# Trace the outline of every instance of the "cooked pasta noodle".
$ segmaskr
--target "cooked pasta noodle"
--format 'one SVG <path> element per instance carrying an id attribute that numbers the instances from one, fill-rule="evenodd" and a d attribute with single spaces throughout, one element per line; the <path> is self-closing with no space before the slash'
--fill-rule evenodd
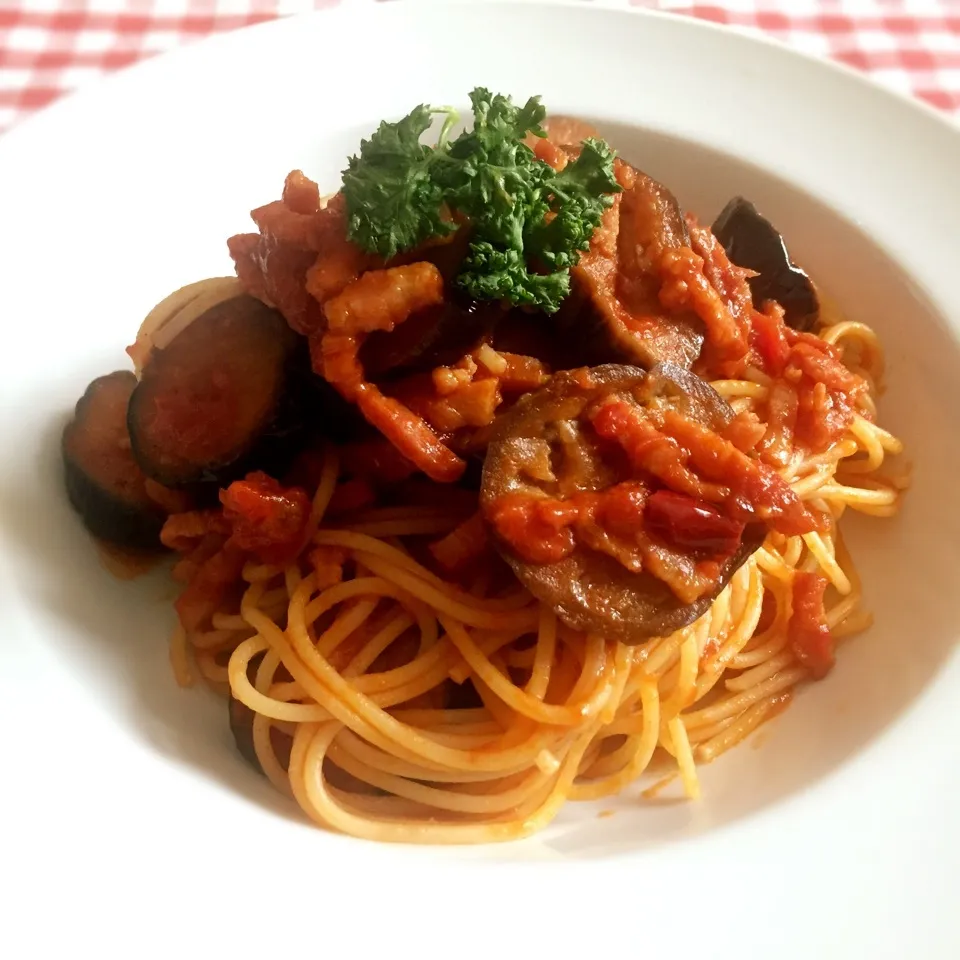
<path id="1" fill-rule="evenodd" d="M 565 800 L 595 800 L 619 793 L 651 769 L 659 753 L 676 767 L 688 798 L 700 796 L 695 764 L 712 761 L 781 710 L 808 675 L 787 642 L 791 582 L 797 570 L 818 571 L 832 586 L 824 616 L 838 639 L 868 626 L 858 576 L 834 521 L 825 532 L 788 537 L 772 533 L 697 621 L 675 633 L 632 647 L 570 630 L 545 606 L 515 586 L 494 594 L 445 582 L 404 548 L 404 538 L 445 533 L 459 518 L 439 507 L 372 508 L 343 527 L 326 520 L 325 511 L 336 486 L 337 455 L 328 451 L 311 513 L 312 545 L 342 549 L 354 577 L 322 588 L 302 558 L 284 568 L 247 563 L 240 607 L 216 613 L 211 632 L 172 635 L 171 659 L 179 683 L 192 682 L 187 646 L 201 676 L 216 687 L 228 680 L 231 694 L 254 713 L 253 740 L 259 765 L 276 788 L 292 795 L 308 816 L 325 826 L 370 839 L 427 843 L 475 843 L 520 838 L 545 827 Z M 895 437 L 859 416 L 842 439 L 821 455 L 794 458 L 782 474 L 807 501 L 815 501 L 836 520 L 847 508 L 873 514 L 894 512 L 901 490 L 881 473 L 888 455 L 902 450 Z M 882 352 L 874 333 L 865 324 L 842 322 L 822 332 L 825 339 L 854 347 L 875 382 L 880 379 Z M 713 383 L 723 397 L 761 414 L 767 390 L 757 377 Z M 481 705 L 454 710 L 444 705 L 442 687 L 469 680 L 476 686 Z M 373 671 L 385 651 L 406 642 L 406 661 Z M 277 735 L 292 740 L 288 765 L 277 756 Z"/>
<path id="2" fill-rule="evenodd" d="M 62 438 L 67 494 L 91 531 L 111 544 L 179 554 L 171 576 L 183 586 L 168 655 L 174 677 L 184 687 L 202 681 L 227 698 L 233 736 L 242 755 L 318 824 L 365 839 L 424 843 L 478 843 L 523 838 L 547 826 L 567 800 L 597 801 L 630 789 L 645 797 L 675 779 L 692 801 L 702 794 L 697 767 L 723 754 L 784 708 L 802 683 L 828 676 L 837 644 L 871 625 L 859 575 L 839 528 L 847 510 L 882 519 L 896 513 L 910 476 L 889 461 L 903 451 L 899 440 L 875 422 L 885 374 L 881 341 L 868 324 L 847 319 L 792 262 L 776 229 L 742 198 L 734 198 L 709 229 L 683 210 L 667 188 L 624 161 L 587 126 L 567 117 L 546 137 L 537 97 L 522 108 L 480 87 L 471 93 L 477 127 L 452 141 L 453 110 L 419 107 L 400 125 L 383 123 L 350 161 L 340 191 L 328 198 L 298 169 L 287 175 L 281 198 L 250 211 L 256 228 L 226 242 L 237 273 L 184 286 L 150 310 L 128 352 L 134 366 L 91 382 Z M 430 149 L 418 139 L 435 113 L 445 117 Z"/>

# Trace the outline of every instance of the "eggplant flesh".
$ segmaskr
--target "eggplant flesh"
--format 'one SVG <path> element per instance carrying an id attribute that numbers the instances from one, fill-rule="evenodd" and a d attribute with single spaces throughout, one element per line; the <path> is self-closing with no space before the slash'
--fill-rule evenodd
<path id="1" fill-rule="evenodd" d="M 169 487 L 187 487 L 210 482 L 224 485 L 254 468 L 280 472 L 294 455 L 307 425 L 309 408 L 316 400 L 306 341 L 292 331 L 280 313 L 245 293 L 217 303 L 196 319 L 163 349 L 153 349 L 130 400 L 127 421 L 133 452 L 144 474 Z"/>
<path id="2" fill-rule="evenodd" d="M 498 423 L 485 460 L 480 495 L 482 509 L 489 522 L 491 507 L 505 494 L 522 493 L 532 497 L 567 497 L 578 492 L 603 490 L 624 479 L 602 442 L 592 438 L 589 430 L 580 430 L 578 422 L 588 407 L 610 393 L 630 396 L 644 404 L 669 402 L 675 410 L 713 429 L 719 429 L 734 416 L 728 404 L 703 380 L 675 364 L 662 363 L 647 371 L 634 366 L 613 364 L 555 374 L 545 386 L 524 396 Z M 635 644 L 654 636 L 666 636 L 701 616 L 740 566 L 761 546 L 766 532 L 763 524 L 748 524 L 737 552 L 722 562 L 716 589 L 692 603 L 681 602 L 666 583 L 645 570 L 636 574 L 611 557 L 582 545 L 558 562 L 533 563 L 520 556 L 489 527 L 499 551 L 521 582 L 571 628 Z M 535 480 L 543 476 L 542 463 L 551 464 L 551 479 Z"/>
<path id="3" fill-rule="evenodd" d="M 658 299 L 663 280 L 655 264 L 663 251 L 689 247 L 689 234 L 682 209 L 674 196 L 664 185 L 635 169 L 635 186 L 621 195 L 616 247 L 599 256 L 592 252 L 571 270 L 572 294 L 559 317 L 568 324 L 567 335 L 578 344 L 577 365 L 630 364 L 647 369 L 661 362 L 670 362 L 688 369 L 700 354 L 704 337 L 701 322 L 689 311 L 674 313 L 665 310 Z"/>
<path id="4" fill-rule="evenodd" d="M 132 455 L 126 424 L 128 401 L 137 384 L 134 374 L 128 371 L 117 371 L 93 380 L 76 405 L 74 417 L 63 431 L 61 447 L 66 488 L 69 500 L 81 517 L 87 529 L 97 538 L 123 547 L 160 550 L 159 534 L 167 513 L 146 493 L 146 478 Z"/>

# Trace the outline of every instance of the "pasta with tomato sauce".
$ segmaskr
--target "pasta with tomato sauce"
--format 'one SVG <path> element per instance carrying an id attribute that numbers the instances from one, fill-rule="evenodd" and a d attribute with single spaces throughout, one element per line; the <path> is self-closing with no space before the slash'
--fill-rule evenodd
<path id="1" fill-rule="evenodd" d="M 774 228 L 748 202 L 736 198 L 710 229 L 682 209 L 668 188 L 616 156 L 585 124 L 563 118 L 515 124 L 513 142 L 493 142 L 482 111 L 517 110 L 482 91 L 475 98 L 476 128 L 434 153 L 413 144 L 410 152 L 435 180 L 437 210 L 414 223 L 401 204 L 388 234 L 361 192 L 375 182 L 382 205 L 397 176 L 367 144 L 329 199 L 299 170 L 288 175 L 280 199 L 252 211 L 255 230 L 227 242 L 237 275 L 185 286 L 152 310 L 129 351 L 135 369 L 98 378 L 83 396 L 62 441 L 69 496 L 93 534 L 115 543 L 173 551 L 179 594 L 170 654 L 176 680 L 187 687 L 201 680 L 225 696 L 239 752 L 318 824 L 359 838 L 418 843 L 476 843 L 517 839 L 544 828 L 567 800 L 596 800 L 659 777 L 677 776 L 688 798 L 700 796 L 697 765 L 714 760 L 784 708 L 801 686 L 829 675 L 839 644 L 871 623 L 839 523 L 848 509 L 880 518 L 895 514 L 906 482 L 888 462 L 902 445 L 876 421 L 884 352 L 869 325 L 840 317 L 792 260 Z M 519 263 L 506 233 L 479 207 L 458 161 L 478 148 L 509 151 L 514 188 L 542 199 L 542 220 L 520 224 L 531 260 Z M 564 253 L 560 230 L 583 235 Z"/>

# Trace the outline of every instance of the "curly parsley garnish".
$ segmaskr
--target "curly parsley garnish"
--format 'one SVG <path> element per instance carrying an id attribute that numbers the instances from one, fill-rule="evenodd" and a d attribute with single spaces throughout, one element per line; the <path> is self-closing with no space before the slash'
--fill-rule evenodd
<path id="1" fill-rule="evenodd" d="M 361 141 L 360 154 L 351 158 L 342 176 L 350 239 L 364 249 L 387 259 L 437 237 L 448 235 L 465 219 L 470 229 L 470 245 L 456 282 L 475 299 L 498 299 L 555 313 L 570 288 L 569 268 L 576 264 L 619 187 L 613 172 L 614 153 L 604 141 L 591 138 L 583 142 L 579 156 L 558 173 L 522 142 L 529 132 L 544 137 L 542 125 L 546 112 L 537 96 L 519 108 L 508 98 L 479 87 L 469 94 L 474 114 L 474 126 L 451 141 L 448 134 L 457 120 L 456 110 L 420 105 L 398 123 L 382 123 L 369 140 Z M 419 142 L 437 114 L 445 117 L 436 148 Z"/>

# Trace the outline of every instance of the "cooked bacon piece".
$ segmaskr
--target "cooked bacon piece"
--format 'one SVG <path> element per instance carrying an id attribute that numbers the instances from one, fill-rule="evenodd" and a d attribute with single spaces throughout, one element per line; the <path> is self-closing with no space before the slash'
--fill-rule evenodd
<path id="1" fill-rule="evenodd" d="M 701 425 L 668 410 L 663 413 L 664 429 L 688 451 L 690 465 L 709 479 L 728 486 L 734 499 L 727 506 L 737 518 L 747 521 L 762 519 L 772 528 L 787 535 L 795 535 L 814 531 L 818 526 L 818 521 L 807 509 L 785 481 L 766 465 L 748 457 L 731 444 Z"/>
<path id="2" fill-rule="evenodd" d="M 854 398 L 866 391 L 866 384 L 863 379 L 846 368 L 840 360 L 835 347 L 810 335 L 797 335 L 798 339 L 791 349 L 789 357 L 789 364 L 796 367 L 800 372 L 814 381 L 821 383 L 832 392 L 845 393 Z"/>
<path id="3" fill-rule="evenodd" d="M 737 376 L 749 349 L 753 303 L 747 279 L 750 273 L 731 263 L 722 247 L 709 230 L 699 225 L 694 218 L 688 216 L 687 221 L 691 240 L 690 247 L 694 257 L 688 257 L 681 272 L 688 279 L 690 298 L 688 305 L 706 326 L 706 342 L 700 363 L 717 375 Z M 679 291 L 679 302 L 684 303 L 684 293 Z M 669 296 L 666 284 L 662 296 Z"/>
<path id="4" fill-rule="evenodd" d="M 418 310 L 441 303 L 443 298 L 443 281 L 437 268 L 429 262 L 418 262 L 403 266 L 366 272 L 324 305 L 324 312 L 331 331 L 356 335 L 369 333 L 376 330 L 391 331 Z"/>
<path id="5" fill-rule="evenodd" d="M 308 293 L 320 304 L 326 303 L 329 299 L 338 295 L 350 284 L 354 282 L 368 265 L 369 256 L 345 238 L 341 244 L 332 244 L 318 255 L 305 274 L 305 286 Z"/>
<path id="6" fill-rule="evenodd" d="M 796 440 L 813 453 L 818 453 L 826 450 L 841 437 L 853 419 L 854 411 L 847 394 L 840 392 L 831 392 L 824 382 L 812 382 L 805 379 L 798 384 L 796 391 L 796 423 L 795 432 Z"/>
<path id="7" fill-rule="evenodd" d="M 557 171 L 563 170 L 569 159 L 568 154 L 553 142 L 544 138 L 538 138 L 535 143 L 533 150 L 537 158 L 550 166 Z"/>
<path id="8" fill-rule="evenodd" d="M 810 333 L 796 331 L 785 325 L 782 309 L 768 301 L 764 313 L 752 312 L 751 341 L 753 362 L 772 378 L 766 404 L 766 417 L 769 427 L 761 448 L 761 455 L 766 462 L 783 466 L 797 445 L 814 454 L 823 452 L 840 439 L 857 413 L 869 417 L 869 413 L 861 402 L 867 391 L 866 381 L 843 365 L 839 349 Z"/>
<path id="9" fill-rule="evenodd" d="M 687 224 L 691 240 L 691 249 L 702 258 L 704 275 L 723 300 L 742 333 L 748 332 L 750 314 L 753 308 L 753 300 L 749 283 L 754 272 L 737 265 L 730 260 L 724 248 L 710 230 L 700 225 L 694 217 L 688 215 Z"/>
<path id="10" fill-rule="evenodd" d="M 748 453 L 754 450 L 764 437 L 768 427 L 761 422 L 756 414 L 750 411 L 742 411 L 733 418 L 728 425 L 720 431 L 720 435 L 744 453 Z"/>
<path id="11" fill-rule="evenodd" d="M 433 263 L 419 262 L 399 267 L 367 272 L 325 305 L 329 331 L 311 341 L 311 353 L 315 368 L 347 399 L 355 402 L 366 420 L 380 431 L 413 464 L 437 482 L 452 482 L 463 473 L 465 463 L 442 443 L 427 423 L 397 400 L 384 395 L 378 387 L 366 380 L 359 359 L 359 350 L 364 337 L 372 331 L 389 331 L 416 311 L 440 302 L 443 295 L 442 278 Z"/>
<path id="12" fill-rule="evenodd" d="M 486 377 L 459 386 L 454 390 L 442 397 L 428 399 L 420 409 L 424 418 L 441 434 L 450 434 L 467 427 L 485 427 L 493 422 L 497 408 L 501 401 L 498 378 Z M 418 409 L 416 405 L 412 405 L 410 409 Z"/>
<path id="13" fill-rule="evenodd" d="M 360 341 L 358 337 L 352 334 L 328 332 L 318 336 L 311 336 L 309 342 L 311 364 L 314 370 L 325 378 L 348 401 L 355 402 L 359 390 L 365 381 L 364 372 L 359 360 Z"/>
<path id="14" fill-rule="evenodd" d="M 686 247 L 665 251 L 658 263 L 664 280 L 659 293 L 660 302 L 674 312 L 689 310 L 701 320 L 706 330 L 706 341 L 713 363 L 722 363 L 739 360 L 746 355 L 748 346 L 746 331 L 723 298 L 704 273 L 704 260 L 692 250 Z"/>
<path id="15" fill-rule="evenodd" d="M 721 503 L 730 496 L 730 489 L 724 485 L 707 482 L 690 469 L 687 454 L 677 439 L 659 430 L 654 422 L 645 416 L 633 405 L 624 401 L 616 400 L 602 404 L 590 417 L 592 426 L 601 438 L 620 445 L 629 458 L 634 470 L 647 472 L 656 477 L 673 489 L 678 490 L 692 497 Z"/>
<path id="16" fill-rule="evenodd" d="M 505 368 L 498 376 L 501 391 L 509 393 L 513 392 L 522 393 L 538 388 L 546 382 L 548 376 L 548 372 L 544 364 L 535 357 L 527 356 L 508 352 L 498 351 L 498 355 L 506 362 Z"/>
<path id="17" fill-rule="evenodd" d="M 315 184 L 296 170 L 287 177 L 283 199 L 255 209 L 251 214 L 261 233 L 236 235 L 228 240 L 228 249 L 235 262 L 238 277 L 244 290 L 281 312 L 295 332 L 307 335 L 321 331 L 325 324 L 321 306 L 324 300 L 338 292 L 374 261 L 347 240 L 344 202 L 341 195 L 334 196 L 323 209 L 319 209 L 319 192 Z"/>
<path id="18" fill-rule="evenodd" d="M 320 305 L 307 291 L 305 285 L 306 272 L 318 257 L 314 251 L 299 248 L 283 242 L 269 235 L 251 234 L 239 234 L 228 239 L 228 250 L 234 261 L 241 285 L 246 292 L 280 311 L 294 331 L 305 334 L 321 329 L 324 323 Z"/>
<path id="19" fill-rule="evenodd" d="M 795 386 L 783 380 L 775 380 L 770 385 L 766 408 L 767 429 L 761 445 L 761 457 L 767 463 L 778 466 L 785 466 L 793 452 L 798 410 L 798 399 Z"/>
<path id="20" fill-rule="evenodd" d="M 751 316 L 751 345 L 758 358 L 760 368 L 772 376 L 780 376 L 785 369 L 790 353 L 790 344 L 787 338 L 788 329 L 783 320 L 783 311 L 775 304 L 768 304 L 765 310 L 753 312 Z"/>
<path id="21" fill-rule="evenodd" d="M 251 211 L 251 217 L 258 228 L 262 236 L 269 236 L 280 243 L 304 250 L 316 250 L 318 245 L 316 217 L 311 214 L 304 214 L 293 211 L 282 201 L 273 201 Z"/>
<path id="22" fill-rule="evenodd" d="M 320 195 L 318 184 L 306 176 L 299 170 L 293 170 L 286 176 L 282 196 L 282 202 L 292 211 L 299 214 L 313 214 L 319 211 Z"/>
<path id="23" fill-rule="evenodd" d="M 356 396 L 358 408 L 370 424 L 378 429 L 396 448 L 402 455 L 431 478 L 439 482 L 453 482 L 463 474 L 465 463 L 444 444 L 440 440 L 426 422 L 398 401 L 384 395 L 373 384 L 363 383 Z"/>
<path id="24" fill-rule="evenodd" d="M 447 437 L 465 428 L 479 428 L 489 426 L 493 421 L 502 398 L 499 388 L 499 379 L 480 369 L 469 356 L 454 367 L 439 367 L 430 374 L 414 375 L 389 386 L 390 394 L 427 422 L 439 434 Z"/>

